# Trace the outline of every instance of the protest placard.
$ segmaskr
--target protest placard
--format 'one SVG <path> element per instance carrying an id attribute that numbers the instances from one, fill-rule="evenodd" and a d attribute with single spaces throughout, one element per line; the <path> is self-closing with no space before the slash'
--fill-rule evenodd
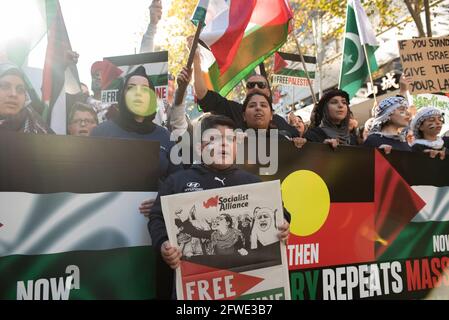
<path id="1" fill-rule="evenodd" d="M 181 266 L 176 273 L 176 286 L 178 299 L 195 300 L 239 299 L 266 299 L 277 300 L 290 299 L 290 295 L 285 244 L 279 241 L 277 227 L 283 223 L 283 210 L 280 191 L 280 181 L 275 181 L 173 195 L 161 197 L 162 208 L 170 242 L 182 250 Z"/>
<path id="2" fill-rule="evenodd" d="M 400 56 L 404 72 L 404 74 L 412 78 L 412 82 L 409 89 L 411 94 L 445 92 L 449 92 L 449 37 L 441 37 L 439 38 L 422 38 L 407 40 L 402 40 L 398 41 Z"/>

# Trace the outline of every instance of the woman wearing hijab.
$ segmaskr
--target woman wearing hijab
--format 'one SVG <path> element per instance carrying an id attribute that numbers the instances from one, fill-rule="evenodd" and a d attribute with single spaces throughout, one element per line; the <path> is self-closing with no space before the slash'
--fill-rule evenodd
<path id="1" fill-rule="evenodd" d="M 17 132 L 41 134 L 53 133 L 53 132 L 38 114 L 29 105 L 29 98 L 27 92 L 27 88 L 22 71 L 16 66 L 10 63 L 2 63 L 0 66 L 0 131 L 13 131 Z"/>
<path id="2" fill-rule="evenodd" d="M 439 109 L 432 107 L 426 107 L 419 110 L 419 111 L 415 116 L 411 123 L 411 127 L 415 139 L 411 146 L 413 152 L 424 152 L 429 153 L 430 157 L 434 158 L 438 156 L 443 160 L 448 152 L 449 144 L 449 137 L 439 137 L 444 121 L 444 114 Z"/>
<path id="3" fill-rule="evenodd" d="M 403 151 L 412 151 L 406 140 L 406 136 L 400 134 L 400 130 L 408 126 L 410 121 L 410 114 L 408 111 L 408 102 L 403 96 L 394 96 L 382 100 L 376 108 L 372 127 L 369 135 L 364 144 L 366 146 L 384 149 L 387 154 L 391 151 L 391 149 Z"/>
<path id="4" fill-rule="evenodd" d="M 313 128 L 309 128 L 304 137 L 310 142 L 317 142 L 330 144 L 334 148 L 339 145 L 356 145 L 357 142 L 350 133 L 349 126 L 350 117 L 349 100 L 349 95 L 344 91 L 335 89 L 326 93 L 320 100 L 314 110 L 312 119 L 311 119 Z"/>
<path id="5" fill-rule="evenodd" d="M 113 119 L 102 123 L 92 130 L 91 136 L 130 139 L 138 139 L 156 141 L 160 142 L 160 159 L 159 170 L 162 178 L 173 172 L 179 168 L 171 163 L 169 157 L 171 147 L 175 144 L 170 139 L 170 134 L 165 128 L 153 123 L 157 107 L 156 96 L 154 87 L 143 66 L 139 66 L 136 70 L 129 74 L 126 78 L 123 86 L 119 94 L 119 115 Z"/>

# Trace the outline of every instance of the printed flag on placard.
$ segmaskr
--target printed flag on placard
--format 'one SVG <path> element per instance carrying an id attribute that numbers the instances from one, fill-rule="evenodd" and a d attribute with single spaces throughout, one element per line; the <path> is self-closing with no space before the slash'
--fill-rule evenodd
<path id="1" fill-rule="evenodd" d="M 101 86 L 102 90 L 102 102 L 107 103 L 118 103 L 117 95 L 124 77 L 135 70 L 138 66 L 143 65 L 151 81 L 155 88 L 158 99 L 162 100 L 166 99 L 168 82 L 168 51 L 162 51 L 160 52 L 144 53 L 133 55 L 106 57 L 101 61 L 95 63 L 93 67 L 97 68 L 100 72 L 102 77 L 102 82 Z"/>
<path id="2" fill-rule="evenodd" d="M 237 16 L 233 6 L 240 7 L 240 2 L 230 3 L 223 1 L 211 2 L 207 8 L 205 21 L 206 27 L 200 35 L 200 50 L 202 57 L 202 63 L 201 68 L 208 88 L 216 91 L 223 95 L 227 95 L 239 82 L 252 72 L 254 68 L 275 52 L 285 43 L 289 31 L 289 23 L 293 15 L 290 8 L 285 0 L 257 0 L 259 1 L 246 3 Z M 248 23 L 245 22 L 251 9 L 251 15 Z M 212 3 L 222 5 L 215 8 Z M 233 27 L 225 28 L 224 25 L 232 25 Z M 223 5 L 229 6 L 227 11 Z M 209 18 L 209 13 L 214 19 Z"/>
<path id="3" fill-rule="evenodd" d="M 373 30 L 365 12 L 359 0 L 349 0 L 347 7 L 347 15 L 342 60 L 339 88 L 347 92 L 351 99 L 362 86 L 369 74 L 368 65 L 366 61 L 365 54 L 363 46 L 365 46 L 371 72 L 378 70 L 378 66 L 374 54 L 378 44 Z"/>
<path id="4" fill-rule="evenodd" d="M 166 114 L 164 106 L 167 100 L 168 90 L 168 51 L 162 51 L 160 52 L 152 52 L 121 56 L 110 57 L 106 57 L 101 61 L 95 62 L 92 66 L 92 72 L 99 72 L 101 75 L 101 101 L 90 99 L 89 103 L 97 113 L 100 122 L 106 120 L 109 107 L 113 104 L 118 103 L 118 95 L 119 89 L 122 85 L 125 77 L 132 72 L 139 66 L 144 66 L 146 72 L 149 76 L 151 81 L 155 88 L 155 92 L 157 96 L 158 110 L 156 118 L 161 123 L 166 120 Z"/>
<path id="5" fill-rule="evenodd" d="M 299 55 L 292 54 L 288 53 L 277 52 L 275 55 L 274 65 L 273 84 L 287 85 L 296 86 L 307 87 L 308 85 L 306 73 L 306 69 L 310 79 L 313 85 L 313 79 L 315 78 L 316 66 L 316 58 L 312 56 L 303 56 L 306 67 L 305 71 Z"/>

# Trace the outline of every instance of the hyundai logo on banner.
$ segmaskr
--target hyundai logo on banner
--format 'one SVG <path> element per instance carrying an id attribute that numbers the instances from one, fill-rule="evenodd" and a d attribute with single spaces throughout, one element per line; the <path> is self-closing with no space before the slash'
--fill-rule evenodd
<path id="1" fill-rule="evenodd" d="M 200 185 L 200 183 L 194 182 L 189 182 L 188 184 L 187 182 L 187 187 L 192 188 L 198 188 Z"/>

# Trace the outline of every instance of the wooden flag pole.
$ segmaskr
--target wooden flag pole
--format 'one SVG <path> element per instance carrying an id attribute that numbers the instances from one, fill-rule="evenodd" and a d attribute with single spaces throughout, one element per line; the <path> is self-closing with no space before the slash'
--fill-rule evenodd
<path id="1" fill-rule="evenodd" d="M 370 65 L 370 63 L 368 57 L 366 47 L 366 43 L 364 46 L 363 44 L 364 54 L 365 52 L 365 57 L 369 73 L 370 81 L 373 89 L 373 93 L 375 106 L 377 106 L 377 99 L 374 87 L 374 82 L 372 76 Z"/>
<path id="2" fill-rule="evenodd" d="M 264 64 L 263 60 L 259 65 L 259 67 L 261 75 L 262 75 L 266 78 L 267 78 L 267 74 Z"/>
<path id="3" fill-rule="evenodd" d="M 302 50 L 301 49 L 297 38 L 294 34 L 294 32 L 291 33 L 295 41 L 300 57 L 308 82 L 309 86 L 312 96 L 314 104 L 315 105 L 317 105 L 317 101 L 316 98 L 311 81 L 306 66 L 304 58 L 302 54 Z"/>
<path id="4" fill-rule="evenodd" d="M 197 48 L 201 31 L 204 25 L 204 21 L 199 21 L 198 24 L 197 28 L 190 51 L 188 61 L 186 67 L 190 70 L 192 66 L 194 58 L 195 53 Z M 182 83 L 184 84 L 179 85 L 176 91 L 174 101 L 174 105 L 178 105 L 182 104 L 186 89 L 187 89 L 187 84 Z"/>

